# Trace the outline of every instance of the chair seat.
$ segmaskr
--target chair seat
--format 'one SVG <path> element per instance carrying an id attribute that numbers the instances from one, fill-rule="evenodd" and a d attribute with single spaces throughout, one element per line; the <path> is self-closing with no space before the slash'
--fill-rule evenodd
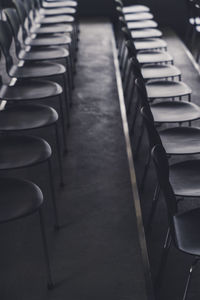
<path id="1" fill-rule="evenodd" d="M 193 103 L 185 101 L 163 101 L 159 103 L 155 103 L 151 105 L 151 109 L 154 119 L 155 123 L 176 123 L 187 122 L 196 120 L 200 118 L 200 107 Z"/>
<path id="2" fill-rule="evenodd" d="M 137 41 L 134 41 L 135 47 L 137 51 L 144 50 L 153 49 L 162 48 L 166 48 L 167 46 L 167 45 L 166 41 L 163 40 L 158 38 L 152 39 L 154 38 L 150 38 L 148 39 L 144 39 L 140 41 L 141 40 Z"/>
<path id="3" fill-rule="evenodd" d="M 0 192 L 1 196 L 0 205 L 0 223 L 4 223 L 18 219 L 29 215 L 37 211 L 41 206 L 43 202 L 43 196 L 41 191 L 38 186 L 31 182 L 26 180 L 21 180 L 13 178 L 6 178 L 0 177 Z"/>
<path id="4" fill-rule="evenodd" d="M 43 1 L 43 7 L 48 8 L 52 8 L 67 7 L 77 7 L 77 5 L 78 5 L 76 1 Z"/>
<path id="5" fill-rule="evenodd" d="M 144 20 L 144 21 L 128 22 L 127 25 L 129 30 L 140 29 L 155 28 L 159 27 L 158 26 L 158 23 L 154 22 L 156 21 L 150 20 Z"/>
<path id="6" fill-rule="evenodd" d="M 168 52 L 160 51 L 156 50 L 158 51 L 142 51 L 137 54 L 137 58 L 140 64 L 147 64 L 158 63 L 162 63 L 173 62 L 173 58 Z"/>
<path id="7" fill-rule="evenodd" d="M 37 104 L 33 104 L 25 105 L 22 104 L 18 105 L 6 106 L 6 109 L 0 112 L 0 130 L 3 131 L 13 131 L 28 130 L 40 128 L 52 125 L 53 124 L 58 121 L 58 115 L 54 108 L 44 105 Z"/>
<path id="8" fill-rule="evenodd" d="M 36 27 L 35 25 L 35 27 L 31 29 L 31 33 L 34 33 L 38 35 L 53 34 L 60 33 L 72 33 L 73 29 L 74 28 L 70 25 L 60 25 L 50 26 L 40 27 L 38 23 Z"/>
<path id="9" fill-rule="evenodd" d="M 0 139 L 0 170 L 6 170 L 22 168 L 32 166 L 45 161 L 51 157 L 52 152 L 50 147 L 48 143 L 44 140 L 40 138 L 26 135 L 9 135 L 7 136 L 1 136 Z"/>
<path id="10" fill-rule="evenodd" d="M 21 67 L 15 66 L 12 67 L 9 72 L 9 76 L 19 78 L 17 79 L 33 78 L 44 77 L 53 76 L 57 75 L 64 74 L 66 70 L 64 66 L 60 64 L 55 63 L 43 62 L 35 62 L 33 63 L 28 63 Z"/>
<path id="11" fill-rule="evenodd" d="M 36 19 L 35 18 L 35 22 L 41 24 L 41 25 L 46 24 L 68 23 L 73 23 L 74 21 L 74 17 L 65 15 L 64 16 L 60 16 L 48 17 L 41 16 L 40 18 Z"/>
<path id="12" fill-rule="evenodd" d="M 188 210 L 184 212 L 178 214 L 173 217 L 175 231 L 176 243 L 176 247 L 182 251 L 188 254 L 199 256 L 200 254 L 200 241 L 199 237 L 200 219 L 200 208 L 195 208 L 197 209 Z"/>
<path id="13" fill-rule="evenodd" d="M 69 57 L 69 52 L 67 49 L 60 47 L 59 48 L 53 47 L 47 47 L 49 48 L 41 49 L 38 51 L 29 51 L 29 52 L 22 50 L 18 55 L 19 59 L 27 61 L 33 61 L 48 60 L 52 60 L 65 58 Z"/>
<path id="14" fill-rule="evenodd" d="M 26 45 L 33 46 L 43 47 L 48 46 L 67 45 L 71 44 L 71 39 L 70 37 L 65 35 L 66 36 L 57 36 L 38 38 L 33 39 L 29 38 L 26 39 L 25 42 Z"/>
<path id="15" fill-rule="evenodd" d="M 160 37 L 162 36 L 162 32 L 160 30 L 156 29 L 138 29 L 140 30 L 135 30 L 131 31 L 131 35 L 133 39 L 140 39 L 153 38 Z"/>
<path id="16" fill-rule="evenodd" d="M 64 15 L 66 14 L 73 15 L 76 13 L 76 9 L 75 9 L 72 7 L 65 7 L 63 8 L 47 9 L 41 9 L 40 12 L 42 15 L 49 16 Z"/>
<path id="17" fill-rule="evenodd" d="M 189 19 L 189 23 L 192 25 L 197 24 L 195 25 L 200 25 L 200 17 L 195 17 L 197 18 L 191 18 Z"/>
<path id="18" fill-rule="evenodd" d="M 181 71 L 176 67 L 172 65 L 161 65 L 149 64 L 147 65 L 143 65 L 141 69 L 142 74 L 144 79 L 147 80 L 152 79 L 156 79 L 172 77 L 180 76 L 181 75 Z"/>
<path id="19" fill-rule="evenodd" d="M 189 160 L 171 165 L 170 168 L 170 181 L 174 189 L 174 191 L 177 196 L 192 197 L 199 197 L 200 195 L 200 187 L 199 183 L 200 171 L 200 160 L 195 159 L 197 160 Z"/>
<path id="20" fill-rule="evenodd" d="M 200 128 L 190 127 L 173 127 L 175 128 L 170 128 L 160 131 L 159 132 L 163 145 L 167 153 L 167 154 L 174 155 L 178 154 L 179 155 L 183 155 L 196 154 L 200 153 Z"/>
<path id="21" fill-rule="evenodd" d="M 13 86 L 9 86 L 3 85 L 0 91 L 0 99 L 7 100 L 7 101 L 32 100 L 38 100 L 56 96 L 60 95 L 62 92 L 62 87 L 58 84 L 54 82 L 45 80 L 29 80 L 25 83 L 20 81 L 18 82 Z"/>
<path id="22" fill-rule="evenodd" d="M 151 100 L 157 98 L 170 98 L 184 96 L 188 95 L 192 93 L 192 91 L 185 83 L 178 81 L 180 82 L 168 80 L 156 80 L 146 84 L 147 94 L 149 99 Z"/>
<path id="23" fill-rule="evenodd" d="M 149 12 L 150 10 L 147 6 L 141 5 L 133 5 L 131 6 L 127 6 L 123 7 L 123 13 L 127 14 L 132 13 L 138 13 Z"/>
<path id="24" fill-rule="evenodd" d="M 128 22 L 147 20 L 151 20 L 153 19 L 153 15 L 150 13 L 134 13 L 132 14 L 125 14 L 125 16 L 124 16 L 126 21 Z"/>

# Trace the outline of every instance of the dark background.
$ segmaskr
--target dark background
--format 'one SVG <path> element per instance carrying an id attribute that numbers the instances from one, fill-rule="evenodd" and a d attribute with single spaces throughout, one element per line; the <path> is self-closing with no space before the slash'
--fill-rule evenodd
<path id="1" fill-rule="evenodd" d="M 160 26 L 164 26 L 169 25 L 182 37 L 184 36 L 186 22 L 186 18 L 187 14 L 185 0 L 141 0 L 140 3 L 144 3 L 151 7 L 157 21 L 159 22 Z M 79 0 L 80 14 L 83 16 L 103 16 L 101 15 L 107 16 L 111 16 L 113 11 L 113 0 Z M 11 0 L 0 0 L 0 4 L 7 6 L 11 4 Z M 124 4 L 129 5 L 137 2 L 133 0 L 124 0 Z"/>

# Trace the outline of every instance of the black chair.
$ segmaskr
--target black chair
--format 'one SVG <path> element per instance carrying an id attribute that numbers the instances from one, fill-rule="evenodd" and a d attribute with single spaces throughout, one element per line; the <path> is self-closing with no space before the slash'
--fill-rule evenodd
<path id="1" fill-rule="evenodd" d="M 187 254 L 194 257 L 194 261 L 190 267 L 188 276 L 184 291 L 183 300 L 187 300 L 188 290 L 190 286 L 191 278 L 192 274 L 198 263 L 200 258 L 200 242 L 199 238 L 200 232 L 199 233 L 200 223 L 200 208 L 184 211 L 186 212 L 178 212 L 177 201 L 172 187 L 170 183 L 169 176 L 169 169 L 168 162 L 164 148 L 160 145 L 156 145 L 152 151 L 152 155 L 155 165 L 160 186 L 163 192 L 164 197 L 166 204 L 168 216 L 169 228 L 170 228 L 169 233 L 167 236 L 163 250 L 161 261 L 158 273 L 156 280 L 156 288 L 160 287 L 163 276 L 163 272 L 166 264 L 169 251 L 172 242 L 176 249 Z"/>
<path id="2" fill-rule="evenodd" d="M 43 195 L 41 191 L 38 186 L 33 183 L 29 181 L 21 180 L 13 178 L 6 178 L 0 177 L 0 193 L 1 197 L 0 204 L 0 224 L 12 222 L 29 216 L 38 213 L 40 220 L 40 226 L 44 251 L 46 268 L 47 274 L 47 280 L 48 288 L 51 289 L 55 286 L 52 278 L 50 262 L 47 243 L 45 230 L 42 209 L 43 201 Z"/>
<path id="3" fill-rule="evenodd" d="M 115 4 L 116 6 L 120 6 L 122 9 L 124 14 L 128 14 L 148 12 L 150 11 L 149 7 L 148 7 L 144 5 L 134 4 L 135 5 L 124 6 L 123 1 L 119 0 L 115 0 Z"/>

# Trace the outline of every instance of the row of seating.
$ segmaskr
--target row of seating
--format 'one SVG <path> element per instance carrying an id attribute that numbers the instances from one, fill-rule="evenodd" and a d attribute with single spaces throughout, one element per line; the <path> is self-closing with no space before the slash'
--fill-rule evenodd
<path id="1" fill-rule="evenodd" d="M 185 300 L 187 297 L 192 273 L 200 258 L 200 244 L 199 233 L 200 209 L 189 209 L 183 213 L 179 211 L 179 201 L 189 198 L 196 198 L 200 196 L 199 175 L 200 160 L 197 158 L 193 160 L 188 159 L 190 155 L 200 154 L 200 128 L 192 126 L 192 121 L 200 119 L 200 107 L 192 102 L 191 89 L 181 81 L 181 71 L 173 65 L 173 59 L 167 51 L 167 43 L 160 38 L 161 32 L 151 28 L 157 28 L 157 24 L 153 19 L 148 7 L 138 6 L 124 7 L 121 0 L 115 0 L 116 6 L 114 27 L 119 58 L 129 130 L 133 154 L 135 161 L 141 153 L 142 141 L 146 132 L 149 140 L 149 144 L 146 149 L 148 153 L 141 182 L 138 182 L 141 197 L 144 188 L 144 184 L 148 185 L 148 171 L 153 158 L 158 181 L 152 201 L 152 206 L 145 234 L 149 237 L 161 190 L 165 200 L 169 227 L 163 249 L 160 266 L 155 281 L 155 289 L 156 295 L 160 289 L 170 247 L 172 243 L 179 251 L 194 256 L 194 261 L 191 266 L 185 287 L 183 298 Z M 184 155 L 188 158 L 184 161 L 168 165 L 171 157 Z M 165 129 L 159 127 L 162 125 L 168 125 Z"/>
<path id="2" fill-rule="evenodd" d="M 57 209 L 57 197 L 52 164 L 52 158 L 54 151 L 48 142 L 39 136 L 38 129 L 45 128 L 51 133 L 52 146 L 56 140 L 57 153 L 58 157 L 57 162 L 60 173 L 60 184 L 64 187 L 63 162 L 64 156 L 67 152 L 67 130 L 70 125 L 70 108 L 72 104 L 72 93 L 74 86 L 73 82 L 78 45 L 78 35 L 77 2 L 65 0 L 61 2 L 43 0 L 12 0 L 13 8 L 7 8 L 2 11 L 3 18 L 0 22 L 0 48 L 4 63 L 1 74 L 0 89 L 1 110 L 0 115 L 0 172 L 29 168 L 33 166 L 42 165 L 48 168 L 46 179 L 46 184 L 51 192 L 55 221 L 55 228 L 59 229 L 61 225 Z M 42 210 L 44 199 L 41 189 L 34 183 L 26 179 L 20 179 L 13 177 L 0 176 L 0 192 L 1 196 L 0 209 L 0 223 L 10 222 L 39 212 L 46 266 L 48 288 L 54 288 L 54 282 L 52 276 Z M 35 137 L 31 134 L 34 129 Z"/>

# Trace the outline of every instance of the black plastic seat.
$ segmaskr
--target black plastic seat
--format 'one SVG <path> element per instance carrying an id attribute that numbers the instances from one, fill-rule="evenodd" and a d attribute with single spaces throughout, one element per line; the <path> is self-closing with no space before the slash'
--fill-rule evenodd
<path id="1" fill-rule="evenodd" d="M 196 120 L 200 118 L 200 107 L 195 104 L 185 101 L 163 101 L 159 103 L 155 103 L 151 105 L 151 109 L 154 119 L 156 123 L 177 123 L 188 122 Z"/>
<path id="2" fill-rule="evenodd" d="M 172 63 L 173 61 L 173 57 L 167 52 L 155 50 L 153 51 L 141 51 L 137 54 L 137 58 L 140 64 L 145 64 L 162 63 L 168 63 L 168 62 Z"/>
<path id="3" fill-rule="evenodd" d="M 144 29 L 156 28 L 158 27 L 158 23 L 152 20 L 148 20 L 144 21 L 130 22 L 129 23 L 128 21 L 127 26 L 129 30 Z"/>
<path id="4" fill-rule="evenodd" d="M 185 212 L 176 214 L 173 219 L 174 219 L 174 223 L 176 239 L 176 244 L 179 250 L 180 250 L 188 254 L 196 256 L 200 256 L 200 243 L 199 239 L 200 217 L 200 209 L 196 209 L 190 210 Z"/>
<path id="5" fill-rule="evenodd" d="M 131 34 L 132 38 L 137 40 L 138 39 L 156 38 L 158 38 L 162 36 L 162 32 L 160 30 L 156 29 L 133 29 L 135 30 L 131 30 Z"/>
<path id="6" fill-rule="evenodd" d="M 9 76 L 11 77 L 15 77 L 19 79 L 34 78 L 42 77 L 46 77 L 58 75 L 62 75 L 64 74 L 66 70 L 64 66 L 60 64 L 58 64 L 47 62 L 36 62 L 28 64 L 28 63 L 21 67 L 13 66 L 9 71 Z"/>
<path id="7" fill-rule="evenodd" d="M 42 139 L 38 137 L 29 136 L 25 135 L 12 135 L 8 134 L 10 135 L 0 137 L 1 148 L 0 149 L 0 170 L 5 170 L 22 168 L 29 167 L 48 160 L 51 156 L 52 152 L 50 147 L 48 143 Z"/>
<path id="8" fill-rule="evenodd" d="M 32 33 L 36 33 L 38 35 L 46 35 L 53 34 L 68 33 L 72 33 L 73 31 L 73 27 L 70 25 L 57 25 L 42 27 L 38 24 L 37 25 L 31 28 L 30 31 Z"/>
<path id="9" fill-rule="evenodd" d="M 16 85 L 12 86 L 3 85 L 0 90 L 0 99 L 10 101 L 31 100 L 36 100 L 45 99 L 51 97 L 58 96 L 62 94 L 62 90 L 61 86 L 54 82 L 45 80 L 29 80 L 25 85 L 24 82 L 17 82 Z"/>
<path id="10" fill-rule="evenodd" d="M 52 8 L 67 7 L 77 7 L 77 5 L 78 5 L 76 1 L 43 1 L 42 4 L 44 8 Z"/>
<path id="11" fill-rule="evenodd" d="M 63 15 L 67 14 L 70 15 L 74 15 L 76 13 L 76 9 L 75 9 L 72 7 L 66 7 L 62 8 L 58 8 L 50 9 L 46 9 L 44 8 L 39 11 L 41 15 L 48 16 Z"/>
<path id="12" fill-rule="evenodd" d="M 49 17 L 51 16 L 47 17 L 41 16 L 40 18 L 36 19 L 35 18 L 35 22 L 41 24 L 41 25 L 50 24 L 57 24 L 68 23 L 72 23 L 74 22 L 74 18 L 73 16 L 69 16 L 66 15 L 62 16 L 57 16 Z"/>
<path id="13" fill-rule="evenodd" d="M 26 45 L 33 47 L 39 47 L 52 46 L 69 45 L 70 45 L 72 41 L 70 37 L 68 36 L 53 36 L 51 37 L 41 37 L 43 38 L 38 37 L 34 39 L 33 39 L 29 37 L 24 41 Z"/>
<path id="14" fill-rule="evenodd" d="M 173 187 L 175 195 L 183 197 L 198 197 L 199 199 L 200 193 L 199 176 L 200 164 L 200 160 L 195 159 L 197 160 L 189 160 L 171 165 L 170 168 L 170 181 Z"/>
<path id="15" fill-rule="evenodd" d="M 157 99 L 172 98 L 186 96 L 190 96 L 192 92 L 192 90 L 184 83 L 179 81 L 165 80 L 154 80 L 156 81 L 148 82 L 146 85 L 147 95 L 149 100 Z"/>
<path id="16" fill-rule="evenodd" d="M 192 127 L 175 127 L 159 131 L 159 134 L 162 141 L 162 143 L 168 155 L 190 155 L 199 154 L 200 152 L 200 128 Z"/>
<path id="17" fill-rule="evenodd" d="M 33 183 L 29 181 L 21 180 L 14 178 L 8 178 L 0 177 L 0 192 L 1 196 L 0 207 L 0 223 L 4 223 L 8 222 L 25 217 L 36 212 L 40 208 L 43 203 L 43 196 L 41 191 L 38 186 Z M 13 197 L 17 195 L 17 199 Z"/>
<path id="18" fill-rule="evenodd" d="M 165 49 L 167 48 L 167 44 L 166 41 L 163 40 L 158 38 L 152 39 L 154 38 L 148 38 L 150 39 L 146 39 L 138 40 L 134 41 L 135 47 L 137 51 L 149 50 L 154 49 Z"/>
<path id="19" fill-rule="evenodd" d="M 67 49 L 60 47 L 50 47 L 42 49 L 36 51 L 26 50 L 28 51 L 22 50 L 21 49 L 18 53 L 18 57 L 20 60 L 31 61 L 41 61 L 48 60 L 65 59 L 69 58 L 69 52 Z"/>
<path id="20" fill-rule="evenodd" d="M 145 80 L 149 80 L 154 79 L 154 80 L 163 78 L 167 78 L 170 77 L 170 78 L 174 77 L 178 77 L 180 81 L 181 77 L 181 72 L 177 67 L 173 65 L 163 64 L 162 65 L 156 64 L 146 64 L 148 65 L 143 65 L 141 68 L 142 75 Z"/>
<path id="21" fill-rule="evenodd" d="M 29 130 L 36 129 L 49 126 L 55 124 L 58 120 L 58 115 L 56 111 L 52 108 L 48 106 L 39 104 L 31 104 L 27 105 L 21 104 L 17 104 L 19 105 L 13 105 L 9 106 L 9 104 L 4 111 L 3 109 L 0 113 L 0 130 L 3 131 L 16 131 Z"/>
<path id="22" fill-rule="evenodd" d="M 129 14 L 125 14 L 124 17 L 127 22 L 139 21 L 146 20 L 151 20 L 153 19 L 153 15 L 152 14 L 148 12 L 143 12 L 145 13 L 137 13 Z"/>
<path id="23" fill-rule="evenodd" d="M 127 6 L 123 7 L 123 11 L 125 14 L 140 13 L 145 12 L 149 12 L 150 10 L 147 6 L 141 5 L 134 5 L 132 6 Z"/>
<path id="24" fill-rule="evenodd" d="M 122 10 L 124 14 L 141 13 L 145 12 L 149 12 L 150 11 L 149 7 L 148 7 L 144 5 L 137 4 L 133 5 L 124 6 L 123 1 L 119 0 L 115 0 L 115 6 L 119 6 Z"/>

